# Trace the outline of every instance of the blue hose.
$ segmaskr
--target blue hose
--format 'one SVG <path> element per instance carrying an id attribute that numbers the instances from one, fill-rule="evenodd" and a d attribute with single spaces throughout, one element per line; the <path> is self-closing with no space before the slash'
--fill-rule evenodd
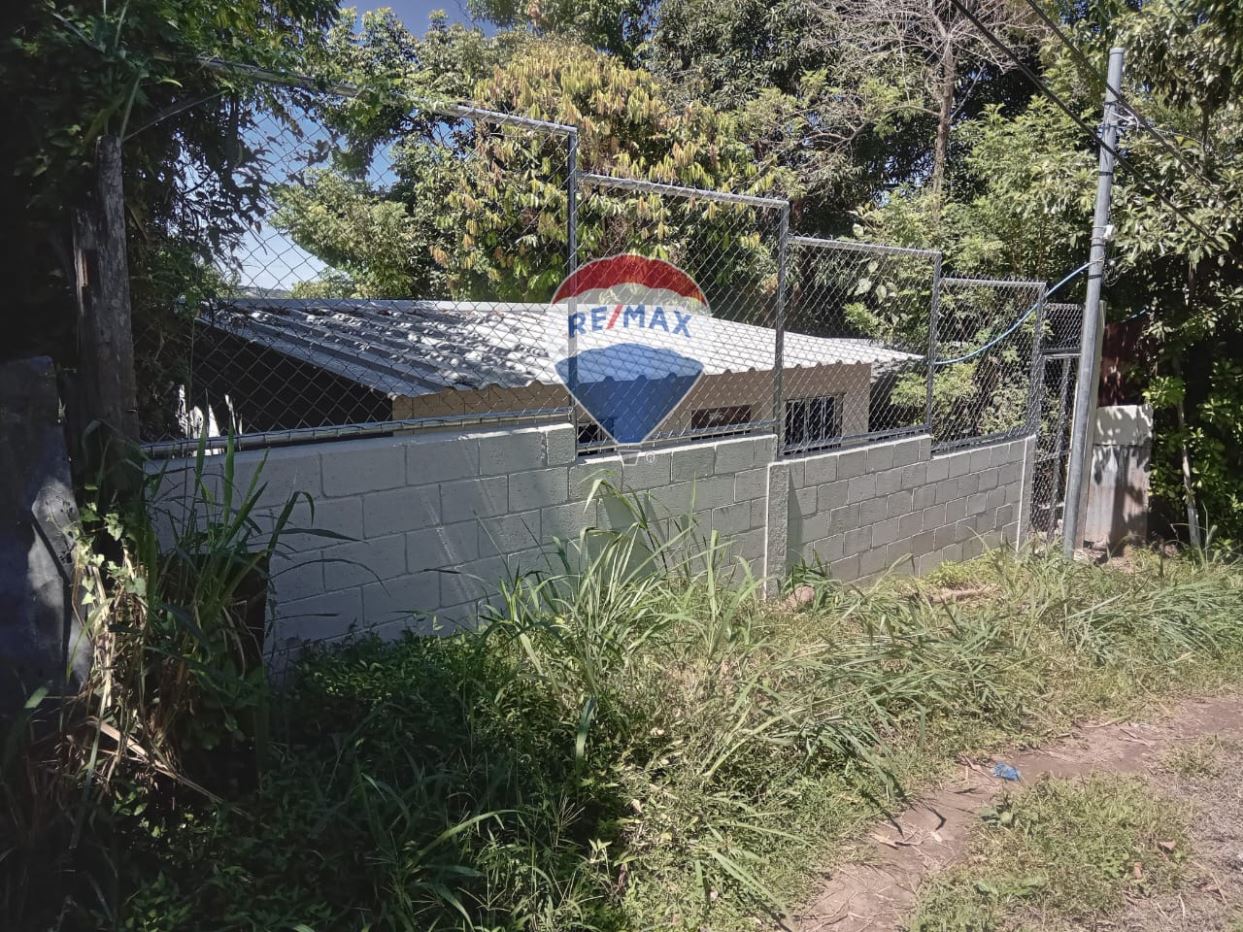
<path id="1" fill-rule="evenodd" d="M 1010 327 L 983 346 L 964 355 L 955 358 L 933 361 L 933 366 L 941 366 L 959 363 L 969 360 L 985 352 L 1016 331 L 1041 305 L 1047 301 L 1048 297 L 1056 292 L 1076 276 L 1088 268 L 1091 263 L 1085 263 L 1065 277 L 1045 293 L 1040 300 L 1034 303 L 1026 310 L 1018 318 Z"/>

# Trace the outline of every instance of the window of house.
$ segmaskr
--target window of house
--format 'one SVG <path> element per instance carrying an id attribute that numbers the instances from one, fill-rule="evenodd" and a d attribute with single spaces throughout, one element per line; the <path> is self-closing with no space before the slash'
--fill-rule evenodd
<path id="1" fill-rule="evenodd" d="M 709 430 L 749 424 L 752 419 L 752 407 L 748 405 L 738 405 L 696 409 L 691 413 L 691 426 L 693 430 Z"/>
<path id="2" fill-rule="evenodd" d="M 585 446 L 611 444 L 610 435 L 616 419 L 610 417 L 604 419 L 603 425 L 594 420 L 580 420 L 578 424 L 578 445 Z"/>
<path id="3" fill-rule="evenodd" d="M 788 448 L 807 450 L 827 445 L 840 438 L 842 432 L 841 417 L 842 395 L 790 399 L 786 402 L 785 423 L 785 443 Z"/>

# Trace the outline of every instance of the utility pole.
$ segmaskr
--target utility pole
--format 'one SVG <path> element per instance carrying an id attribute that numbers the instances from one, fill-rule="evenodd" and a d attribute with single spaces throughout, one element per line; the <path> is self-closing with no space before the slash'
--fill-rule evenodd
<path id="1" fill-rule="evenodd" d="M 1101 352 L 1102 332 L 1101 293 L 1109 234 L 1112 191 L 1119 136 L 1118 100 L 1114 90 L 1120 90 L 1123 78 L 1124 49 L 1117 47 L 1110 50 L 1106 85 L 1099 157 L 1098 182 L 1082 330 L 1063 522 L 1063 552 L 1069 560 L 1082 541 L 1086 503 L 1086 482 L 1093 448 L 1099 372 L 1095 364 Z"/>

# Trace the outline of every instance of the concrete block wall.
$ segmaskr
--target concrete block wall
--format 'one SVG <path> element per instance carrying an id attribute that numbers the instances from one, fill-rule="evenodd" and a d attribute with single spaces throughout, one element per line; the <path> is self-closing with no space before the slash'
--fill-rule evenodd
<path id="1" fill-rule="evenodd" d="M 763 567 L 768 469 L 774 453 L 773 437 L 744 437 L 657 451 L 636 457 L 603 456 L 577 462 L 575 429 L 566 424 L 496 431 L 425 433 L 236 453 L 234 487 L 245 491 L 257 469 L 263 489 L 255 514 L 262 528 L 270 527 L 286 501 L 300 491 L 311 498 L 297 504 L 272 566 L 270 647 L 277 653 L 297 648 L 301 642 L 333 640 L 363 628 L 391 637 L 408 628 L 445 631 L 473 622 L 482 600 L 496 596 L 499 581 L 517 571 L 546 567 L 546 547 L 556 539 L 574 539 L 584 528 L 619 526 L 627 517 L 601 497 L 590 498 L 598 479 L 628 492 L 646 493 L 658 515 L 693 516 L 700 535 L 715 529 L 759 573 Z M 193 464 L 183 461 L 152 465 L 166 472 L 158 507 L 174 522 L 185 509 Z M 219 494 L 223 461 L 208 459 L 209 485 Z"/>
<path id="2" fill-rule="evenodd" d="M 801 561 L 826 565 L 834 577 L 846 581 L 867 581 L 885 572 L 924 574 L 944 561 L 966 559 L 1003 544 L 1014 545 L 1020 539 L 1025 510 L 1030 498 L 1030 467 L 1035 441 L 1028 438 L 933 456 L 930 437 L 924 436 L 775 462 L 770 467 L 770 548 L 767 572 L 773 576 Z"/>
<path id="3" fill-rule="evenodd" d="M 338 639 L 360 628 L 391 637 L 407 629 L 447 631 L 474 621 L 482 601 L 496 596 L 499 581 L 517 571 L 543 567 L 553 539 L 573 539 L 586 527 L 616 527 L 628 518 L 606 499 L 591 499 L 598 480 L 647 497 L 657 515 L 694 516 L 699 536 L 716 531 L 757 576 L 779 578 L 798 560 L 821 561 L 843 580 L 864 580 L 887 570 L 923 573 L 942 561 L 972 556 L 986 547 L 1019 539 L 1029 491 L 1032 440 L 1005 443 L 933 457 L 928 436 L 793 459 L 777 459 L 773 436 L 726 438 L 632 456 L 577 458 L 575 430 L 561 424 L 490 431 L 421 433 L 236 453 L 234 486 L 244 490 L 258 469 L 263 489 L 255 517 L 266 528 L 292 494 L 305 493 L 312 502 L 299 501 L 272 567 L 270 648 L 279 655 L 306 642 Z M 184 503 L 192 464 L 179 461 L 153 465 L 165 471 L 161 509 L 176 517 L 178 503 Z M 223 457 L 208 459 L 209 484 L 219 493 Z"/>

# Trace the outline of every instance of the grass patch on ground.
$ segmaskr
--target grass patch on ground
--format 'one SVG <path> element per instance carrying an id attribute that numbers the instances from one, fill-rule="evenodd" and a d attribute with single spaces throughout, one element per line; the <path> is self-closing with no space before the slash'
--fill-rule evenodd
<path id="1" fill-rule="evenodd" d="M 86 835 L 108 866 L 67 908 L 83 921 L 145 929 L 503 929 L 510 930 L 753 929 L 798 900 L 838 844 L 930 782 L 957 754 L 1039 737 L 1075 718 L 1229 681 L 1243 652 L 1243 576 L 1233 565 L 1203 560 L 1138 559 L 1127 572 L 1002 551 L 924 580 L 892 579 L 864 592 L 804 567 L 790 583 L 812 586 L 813 598 L 797 609 L 760 601 L 755 583 L 716 544 L 650 519 L 644 506 L 630 501 L 634 524 L 620 531 L 593 531 L 559 549 L 542 572 L 513 574 L 480 631 L 443 638 L 368 639 L 306 656 L 288 690 L 272 698 L 272 725 L 258 788 L 212 806 L 179 792 L 177 806 L 159 804 L 150 777 L 113 777 L 112 809 L 93 813 Z M 982 589 L 989 594 L 954 602 L 945 589 Z"/>
<path id="2" fill-rule="evenodd" d="M 285 705 L 285 736 L 256 798 L 179 829 L 159 846 L 166 891 L 198 903 L 193 915 L 228 915 L 228 924 L 272 927 L 301 921 L 320 929 L 369 921 L 374 927 L 550 929 L 746 928 L 798 899 L 828 850 L 931 779 L 955 754 L 1018 738 L 1035 739 L 1076 716 L 1114 710 L 1191 684 L 1200 689 L 1229 667 L 1243 643 L 1234 619 L 1243 601 L 1239 577 L 1230 566 L 1156 561 L 1134 573 L 1000 553 L 925 581 L 892 580 L 865 592 L 803 573 L 816 598 L 799 612 L 762 604 L 746 580 L 727 580 L 714 556 L 689 547 L 689 536 L 662 541 L 641 525 L 562 552 L 558 571 L 514 579 L 484 633 L 386 644 L 371 640 L 308 657 Z M 934 596 L 946 586 L 989 588 L 988 598 L 948 605 Z M 151 912 L 146 890 L 128 905 Z"/>
<path id="3" fill-rule="evenodd" d="M 1172 773 L 1185 779 L 1212 778 L 1219 776 L 1223 773 L 1224 767 L 1221 757 L 1228 750 L 1227 743 L 1217 736 L 1209 735 L 1197 739 L 1173 749 L 1167 753 L 1161 762 L 1162 767 Z"/>
<path id="4" fill-rule="evenodd" d="M 1021 792 L 1007 794 L 981 814 L 982 825 L 963 864 L 928 882 L 909 927 L 912 932 L 981 932 L 1017 928 L 1065 928 L 1067 924 L 1101 917 L 1122 905 L 1126 896 L 1144 896 L 1172 889 L 1178 881 L 1187 850 L 1185 817 L 1172 802 L 1159 798 L 1143 780 L 1098 776 L 1077 780 L 1044 780 Z"/>

